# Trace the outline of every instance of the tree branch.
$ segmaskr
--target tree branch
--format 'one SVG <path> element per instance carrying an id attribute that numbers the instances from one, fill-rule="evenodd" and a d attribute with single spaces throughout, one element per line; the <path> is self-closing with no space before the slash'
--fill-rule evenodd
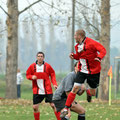
<path id="1" fill-rule="evenodd" d="M 7 30 L 6 27 L 5 29 L 0 31 L 0 33 L 1 33 Z"/>
<path id="2" fill-rule="evenodd" d="M 43 0 L 39 0 L 35 2 L 30 5 L 22 10 L 23 11 L 21 11 L 17 14 L 19 15 L 24 12 L 31 7 L 37 3 Z"/>
<path id="3" fill-rule="evenodd" d="M 55 9 L 61 12 L 61 11 L 65 11 L 63 10 L 61 10 L 54 6 L 43 1 L 40 1 L 49 6 L 50 6 Z"/>
<path id="4" fill-rule="evenodd" d="M 115 22 L 116 23 L 112 25 L 111 28 L 115 27 L 116 25 L 120 25 L 120 20 L 119 20 Z M 114 20 L 113 19 L 113 21 L 114 21 Z"/>
<path id="5" fill-rule="evenodd" d="M 0 6 L 0 7 L 5 13 L 6 14 L 10 17 L 10 15 L 3 9 L 1 5 Z"/>
<path id="6" fill-rule="evenodd" d="M 77 3 L 87 9 L 92 10 L 90 11 L 94 11 L 96 10 L 92 9 L 89 7 L 81 3 L 76 0 L 76 4 Z M 98 10 L 97 12 L 99 12 Z"/>
<path id="7" fill-rule="evenodd" d="M 91 24 L 82 11 L 82 14 L 86 22 L 91 26 L 97 31 L 97 34 L 98 37 L 99 39 L 100 35 L 98 28 L 96 27 L 92 24 Z"/>

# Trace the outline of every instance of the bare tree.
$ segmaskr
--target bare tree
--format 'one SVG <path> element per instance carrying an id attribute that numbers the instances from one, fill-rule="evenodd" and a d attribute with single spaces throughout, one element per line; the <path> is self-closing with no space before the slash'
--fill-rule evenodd
<path id="1" fill-rule="evenodd" d="M 55 29 L 54 22 L 55 22 L 53 17 L 51 16 L 49 20 L 49 26 L 48 24 L 49 29 L 48 27 L 49 31 L 49 39 L 51 46 L 50 47 L 51 61 L 54 62 L 54 54 L 55 52 L 53 46 L 56 46 L 55 35 Z"/>
<path id="2" fill-rule="evenodd" d="M 0 7 L 4 12 L 7 16 L 7 22 L 6 20 L 7 28 L 8 36 L 7 47 L 7 51 L 6 68 L 6 98 L 17 98 L 16 89 L 16 78 L 18 62 L 18 19 L 20 14 L 21 14 L 30 8 L 34 5 L 40 2 L 41 2 L 51 7 L 60 11 L 62 11 L 57 8 L 58 7 L 54 7 L 54 6 L 47 3 L 41 0 L 38 0 L 34 2 L 22 10 L 20 12 L 18 9 L 18 0 L 9 0 L 7 1 L 8 13 L 0 4 Z"/>
<path id="3" fill-rule="evenodd" d="M 8 4 L 7 2 L 8 8 L 8 12 L 7 23 L 6 21 L 7 25 L 8 37 L 7 52 L 6 68 L 6 98 L 17 98 L 16 85 L 16 80 L 17 66 L 17 62 L 18 58 L 17 60 L 18 52 L 18 1 L 16 0 L 8 0 Z"/>
<path id="4" fill-rule="evenodd" d="M 110 65 L 110 0 L 101 0 L 101 9 L 100 13 L 101 17 L 101 32 L 100 43 L 104 45 L 107 51 L 107 53 L 105 57 L 102 62 L 102 70 L 100 80 L 99 98 L 103 100 L 108 100 L 108 80 L 107 73 L 109 69 Z"/>
<path id="5" fill-rule="evenodd" d="M 16 85 L 16 76 L 17 72 L 18 58 L 18 19 L 19 15 L 28 9 L 35 4 L 43 0 L 39 0 L 33 3 L 21 11 L 18 11 L 18 0 L 8 0 L 7 3 L 8 8 L 8 12 L 5 11 L 2 7 L 1 5 L 0 7 L 7 15 L 8 16 L 7 19 L 6 23 L 7 25 L 8 38 L 7 45 L 7 52 L 6 69 L 6 98 L 17 98 Z"/>
<path id="6" fill-rule="evenodd" d="M 82 13 L 82 15 L 85 21 L 85 24 L 87 24 L 85 25 L 86 26 L 86 28 L 91 35 L 93 33 L 93 38 L 94 38 L 99 41 L 100 43 L 103 44 L 107 51 L 107 54 L 104 59 L 103 59 L 101 67 L 102 66 L 101 77 L 100 77 L 99 98 L 103 100 L 108 100 L 108 92 L 109 90 L 108 90 L 108 77 L 107 77 L 107 71 L 108 71 L 110 65 L 110 53 L 109 53 L 110 52 L 110 0 L 101 0 L 101 5 L 100 5 L 100 1 L 97 0 L 94 0 L 94 4 L 92 4 L 92 7 L 90 8 L 86 5 L 79 2 L 76 2 L 79 3 L 79 5 L 81 5 L 82 7 L 87 8 L 85 10 L 83 9 L 81 13 Z M 97 6 L 97 7 L 95 7 L 96 9 L 93 9 L 94 8 L 94 6 Z M 96 16 L 96 11 L 97 11 L 97 16 Z M 92 17 L 89 17 L 89 14 L 90 14 L 90 16 L 92 16 Z M 98 18 L 100 18 L 101 17 L 101 21 Z M 94 35 L 95 33 L 96 35 Z M 99 17 L 96 17 L 99 16 Z"/>
<path id="7" fill-rule="evenodd" d="M 85 22 L 86 29 L 90 34 L 94 34 L 93 35 L 92 37 L 97 40 L 102 44 L 103 44 L 107 51 L 107 55 L 105 57 L 102 62 L 102 68 L 100 80 L 99 97 L 100 99 L 104 100 L 108 100 L 108 81 L 107 72 L 109 68 L 110 64 L 110 52 L 109 54 L 110 50 L 110 0 L 101 0 L 101 4 L 100 6 L 100 1 L 96 0 L 94 0 L 94 4 L 92 4 L 92 7 L 88 7 L 87 4 L 88 3 L 84 4 L 83 4 L 77 1 L 77 2 L 81 7 L 82 11 L 81 12 L 82 15 L 85 21 L 84 24 Z M 100 18 L 101 16 L 101 21 L 97 18 Z M 96 17 L 96 13 L 97 11 L 97 15 Z M 84 9 L 82 9 L 82 8 L 86 8 Z M 98 7 L 95 7 L 96 6 Z M 94 8 L 96 9 L 93 9 Z"/>
<path id="8" fill-rule="evenodd" d="M 45 50 L 46 46 L 45 33 L 45 29 L 44 25 L 40 24 L 40 36 L 41 40 L 40 38 L 41 50 L 44 52 L 46 52 L 46 48 Z"/>
<path id="9" fill-rule="evenodd" d="M 18 0 L 8 0 L 8 12 L 5 11 L 2 7 L 1 5 L 0 8 L 7 14 L 8 18 L 7 19 L 7 23 L 6 21 L 8 28 L 7 27 L 8 31 L 8 37 L 7 54 L 7 61 L 6 68 L 7 66 L 6 73 L 6 98 L 16 98 L 16 75 L 17 65 L 18 63 L 17 64 L 18 59 L 17 61 L 18 51 L 18 21 L 19 15 L 26 11 L 26 10 L 30 8 L 37 3 L 41 1 L 43 3 L 49 6 L 51 6 L 51 8 L 54 8 L 54 6 L 47 3 L 41 0 L 39 0 L 30 5 L 21 11 L 18 11 Z M 86 18 L 87 23 L 89 23 L 86 25 L 89 25 L 93 27 L 94 30 L 92 31 L 96 31 L 98 38 L 100 35 L 99 28 L 95 27 L 97 26 L 92 26 L 91 20 L 87 21 L 87 19 Z M 89 9 L 93 11 L 92 6 L 91 8 L 84 5 L 77 1 L 77 3 L 81 4 L 83 10 L 83 8 L 85 9 Z M 103 44 L 105 44 L 103 43 L 107 41 L 104 41 L 101 36 L 101 41 L 99 41 Z M 55 9 L 61 12 L 62 10 L 57 7 Z M 96 20 L 93 20 L 93 22 L 94 24 Z M 95 19 L 96 16 L 95 15 L 93 19 Z M 87 16 L 84 16 L 84 20 L 86 17 Z M 80 23 L 81 25 L 79 26 L 82 26 L 82 23 Z M 72 11 L 67 10 L 70 12 Z M 69 17 L 71 17 L 70 15 Z M 81 19 L 80 21 L 82 21 Z M 81 7 L 80 8 L 81 10 Z M 102 34 L 101 35 L 102 37 Z"/>

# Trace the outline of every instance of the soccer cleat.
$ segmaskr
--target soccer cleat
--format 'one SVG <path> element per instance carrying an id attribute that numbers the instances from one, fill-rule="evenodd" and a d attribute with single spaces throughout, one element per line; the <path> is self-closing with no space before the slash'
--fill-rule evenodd
<path id="1" fill-rule="evenodd" d="M 87 94 L 87 101 L 90 102 L 91 102 L 92 98 L 93 97 Z"/>
<path id="2" fill-rule="evenodd" d="M 61 112 L 60 116 L 61 118 L 65 117 L 68 113 L 68 111 L 69 110 L 65 109 Z"/>

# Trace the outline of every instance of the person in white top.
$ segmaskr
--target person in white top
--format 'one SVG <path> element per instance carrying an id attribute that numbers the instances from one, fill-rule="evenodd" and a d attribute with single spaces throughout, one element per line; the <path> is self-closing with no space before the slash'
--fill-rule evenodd
<path id="1" fill-rule="evenodd" d="M 20 69 L 18 69 L 17 72 L 17 82 L 16 80 L 17 86 L 17 98 L 20 98 L 21 96 L 21 84 L 23 80 L 23 77 L 20 71 Z"/>

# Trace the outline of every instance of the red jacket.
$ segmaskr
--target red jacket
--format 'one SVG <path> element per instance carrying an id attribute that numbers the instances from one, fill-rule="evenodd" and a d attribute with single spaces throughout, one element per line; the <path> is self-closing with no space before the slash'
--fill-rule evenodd
<path id="1" fill-rule="evenodd" d="M 93 59 L 98 58 L 101 60 L 106 54 L 106 49 L 98 42 L 93 40 L 93 39 L 86 37 L 86 38 L 82 44 L 81 45 L 77 44 L 75 47 L 76 54 L 73 53 L 73 55 L 74 59 L 79 60 L 79 68 L 81 72 L 89 74 L 94 74 L 99 73 L 101 69 L 101 65 L 100 62 L 99 62 Z"/>
<path id="2" fill-rule="evenodd" d="M 45 92 L 45 94 L 52 94 L 53 92 L 52 93 L 51 81 L 53 85 L 57 85 L 55 74 L 55 72 L 51 66 L 47 63 L 46 62 L 42 65 L 44 65 L 43 68 L 43 72 L 37 72 L 36 68 L 37 70 L 37 64 L 35 63 L 31 64 L 28 69 L 27 68 L 26 75 L 27 79 L 32 80 L 32 87 L 33 91 L 33 94 L 42 94 L 40 93 L 39 93 L 40 87 L 38 87 L 38 85 L 37 81 L 38 79 L 42 79 L 43 80 L 43 84 L 42 82 L 44 88 L 43 88 Z M 38 76 L 37 77 L 37 80 L 33 80 L 32 79 L 33 74 L 34 75 Z"/>

